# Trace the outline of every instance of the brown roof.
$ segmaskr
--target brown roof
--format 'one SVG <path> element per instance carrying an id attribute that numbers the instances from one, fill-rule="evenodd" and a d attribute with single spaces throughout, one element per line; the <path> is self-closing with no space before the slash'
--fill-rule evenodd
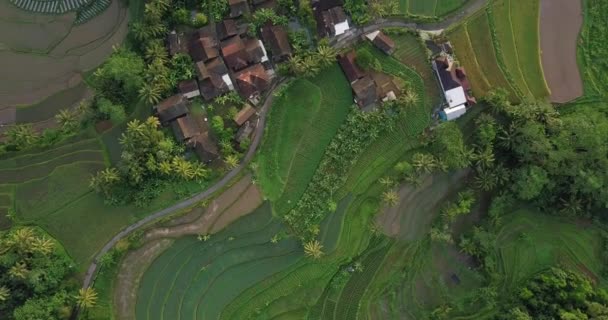
<path id="1" fill-rule="evenodd" d="M 261 64 L 255 64 L 239 72 L 235 76 L 237 85 L 242 96 L 248 98 L 255 94 L 265 90 L 269 87 L 270 81 L 269 77 L 264 68 Z"/>
<path id="2" fill-rule="evenodd" d="M 200 130 L 200 134 L 193 137 L 188 141 L 187 146 L 193 149 L 198 156 L 201 161 L 207 163 L 211 162 L 219 158 L 219 154 L 218 149 L 215 143 L 209 133 L 209 124 L 200 117 L 195 119 Z"/>
<path id="3" fill-rule="evenodd" d="M 196 64 L 197 73 L 199 78 L 199 87 L 201 94 L 205 100 L 211 100 L 220 95 L 229 91 L 230 89 L 222 78 L 228 71 L 221 58 L 219 57 L 211 60 L 206 63 L 200 62 Z"/>
<path id="4" fill-rule="evenodd" d="M 249 12 L 249 9 L 248 4 L 246 0 L 228 0 L 228 1 L 230 8 L 230 17 L 233 18 L 238 17 Z"/>
<path id="5" fill-rule="evenodd" d="M 246 40 L 245 45 L 247 53 L 249 57 L 249 63 L 260 63 L 262 59 L 265 55 L 263 47 L 262 49 L 263 44 L 256 38 L 250 38 Z"/>
<path id="6" fill-rule="evenodd" d="M 234 36 L 230 38 L 221 42 L 222 54 L 225 60 L 227 66 L 231 69 L 235 71 L 245 68 L 247 66 L 250 59 L 249 55 L 245 49 L 245 45 L 242 40 L 239 36 Z"/>
<path id="7" fill-rule="evenodd" d="M 217 42 L 211 37 L 203 37 L 201 38 L 197 38 L 193 40 L 190 44 L 189 51 L 191 56 L 194 61 L 205 61 L 214 58 L 220 55 L 217 48 Z"/>
<path id="8" fill-rule="evenodd" d="M 227 19 L 217 23 L 216 27 L 218 38 L 221 40 L 223 40 L 230 37 L 238 34 L 238 29 L 235 20 L 229 19 Z"/>
<path id="9" fill-rule="evenodd" d="M 184 94 L 199 90 L 198 85 L 198 84 L 195 79 L 191 79 L 189 80 L 184 80 L 179 82 L 178 85 L 178 89 L 181 94 Z"/>
<path id="10" fill-rule="evenodd" d="M 376 86 L 373 80 L 370 76 L 366 76 L 356 81 L 351 85 L 357 101 L 357 104 L 362 108 L 363 108 L 373 103 L 377 100 L 377 91 Z"/>
<path id="11" fill-rule="evenodd" d="M 163 123 L 167 123 L 175 119 L 183 116 L 188 113 L 188 109 L 186 103 L 187 99 L 181 94 L 177 94 L 170 97 L 162 101 L 154 107 L 156 113 L 159 119 Z"/>
<path id="12" fill-rule="evenodd" d="M 180 141 L 186 141 L 195 136 L 201 133 L 201 131 L 194 120 L 191 115 L 186 115 L 175 120 L 171 122 L 171 127 L 177 140 Z"/>
<path id="13" fill-rule="evenodd" d="M 374 81 L 376 85 L 377 91 L 377 97 L 382 98 L 386 97 L 388 93 L 392 91 L 396 96 L 400 91 L 398 87 L 394 82 L 391 76 L 384 73 L 378 72 L 371 72 L 371 76 Z"/>
<path id="14" fill-rule="evenodd" d="M 317 21 L 317 29 L 318 33 L 322 36 L 333 35 L 335 34 L 335 25 L 344 21 L 348 19 L 344 10 L 341 6 L 335 6 L 324 10 L 316 11 L 315 17 Z"/>
<path id="15" fill-rule="evenodd" d="M 356 57 L 356 54 L 354 50 L 350 50 L 348 53 L 338 56 L 338 61 L 349 82 L 351 83 L 365 76 L 365 72 L 358 67 L 355 61 Z"/>
<path id="16" fill-rule="evenodd" d="M 262 28 L 261 34 L 264 41 L 268 47 L 269 47 L 274 60 L 283 60 L 291 56 L 292 52 L 287 33 L 284 27 L 280 26 L 275 26 L 268 24 Z"/>
<path id="17" fill-rule="evenodd" d="M 390 55 L 393 51 L 395 47 L 395 44 L 393 40 L 382 32 L 379 32 L 376 37 L 372 41 L 374 45 L 384 52 Z"/>
<path id="18" fill-rule="evenodd" d="M 233 119 L 238 126 L 240 126 L 244 124 L 250 117 L 256 113 L 256 110 L 250 105 L 249 104 L 245 104 L 245 106 L 235 115 Z"/>

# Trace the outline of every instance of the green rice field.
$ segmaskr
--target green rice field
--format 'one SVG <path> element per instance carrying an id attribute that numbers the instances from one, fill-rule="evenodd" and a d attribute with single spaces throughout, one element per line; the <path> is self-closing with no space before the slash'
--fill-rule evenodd
<path id="1" fill-rule="evenodd" d="M 270 117 L 261 151 L 256 162 L 259 163 L 258 177 L 263 190 L 270 200 L 274 200 L 273 204 L 277 213 L 287 212 L 296 202 L 305 190 L 323 156 L 325 149 L 345 118 L 353 101 L 351 89 L 341 69 L 337 64 L 325 70 L 321 74 L 310 80 L 302 79 L 297 80 L 290 84 L 283 96 L 276 99 L 269 115 Z M 316 86 L 321 82 L 324 86 Z"/>
<path id="2" fill-rule="evenodd" d="M 470 0 L 400 0 L 399 2 L 401 11 L 405 14 L 433 17 L 442 17 L 457 10 Z"/>
<path id="3" fill-rule="evenodd" d="M 538 0 L 530 1 L 508 0 L 497 0 L 487 10 L 479 12 L 447 33 L 455 48 L 457 59 L 467 70 L 475 97 L 482 97 L 490 90 L 494 88 L 504 88 L 510 95 L 510 100 L 517 102 L 521 99 L 532 97 L 542 99 L 546 98 L 549 94 L 542 69 L 540 58 L 538 21 L 539 17 L 539 7 Z"/>

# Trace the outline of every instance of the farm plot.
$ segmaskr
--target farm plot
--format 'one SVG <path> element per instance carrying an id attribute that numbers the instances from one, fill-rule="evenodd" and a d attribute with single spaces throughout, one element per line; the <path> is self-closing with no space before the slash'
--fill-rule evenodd
<path id="1" fill-rule="evenodd" d="M 504 88 L 510 95 L 510 100 L 514 102 L 518 101 L 517 93 L 508 82 L 499 65 L 496 55 L 496 50 L 493 49 L 493 45 L 491 32 L 487 14 L 481 14 L 468 21 L 466 25 L 466 29 L 473 49 L 475 53 L 476 59 L 484 75 L 493 89 L 498 88 Z"/>
<path id="2" fill-rule="evenodd" d="M 413 15 L 433 17 L 442 17 L 446 15 L 455 11 L 464 5 L 468 0 L 400 0 L 400 8 L 404 13 L 408 13 Z"/>
<path id="3" fill-rule="evenodd" d="M 282 270 L 297 262 L 304 255 L 297 239 L 286 238 L 272 244 L 269 237 L 285 231 L 282 224 L 273 218 L 269 206 L 263 206 L 250 215 L 238 221 L 227 229 L 215 235 L 208 241 L 202 242 L 193 237 L 181 238 L 153 262 L 144 275 L 139 290 L 136 311 L 136 319 L 186 318 L 191 319 L 217 319 L 225 306 L 244 290 L 269 276 Z"/>
<path id="4" fill-rule="evenodd" d="M 540 59 L 539 21 L 540 7 L 539 0 L 510 0 L 510 6 L 511 26 L 515 41 L 515 45 L 517 49 L 520 67 L 530 90 L 533 95 L 538 98 L 544 98 L 549 95 L 549 91 L 547 87 Z"/>
<path id="5" fill-rule="evenodd" d="M 425 47 L 420 43 L 417 37 L 411 34 L 407 33 L 408 34 L 390 35 L 394 41 L 396 46 L 393 56 L 403 64 L 418 73 L 424 82 L 425 93 L 425 97 L 432 106 L 437 105 L 441 98 L 439 87 L 433 70 L 429 63 Z"/>
<path id="6" fill-rule="evenodd" d="M 448 36 L 454 46 L 455 51 L 459 64 L 465 68 L 468 74 L 468 78 L 471 84 L 474 96 L 479 98 L 484 96 L 492 88 L 491 85 L 485 76 L 478 61 L 471 43 L 470 37 L 467 31 L 466 24 L 462 24 L 450 32 Z M 483 48 L 479 50 L 487 50 L 490 48 Z"/>
<path id="7" fill-rule="evenodd" d="M 304 192 L 314 174 L 327 146 L 341 125 L 353 103 L 351 89 L 342 71 L 336 64 L 309 81 L 305 80 L 298 80 L 287 89 L 284 98 L 277 99 L 277 104 L 273 106 L 270 116 L 268 131 L 258 161 L 260 165 L 259 176 L 263 191 L 272 199 L 277 200 L 273 204 L 277 214 L 285 213 L 294 205 Z M 310 103 L 300 104 L 296 98 Z M 314 83 L 324 84 L 318 88 Z M 316 98 L 320 94 L 320 98 Z"/>

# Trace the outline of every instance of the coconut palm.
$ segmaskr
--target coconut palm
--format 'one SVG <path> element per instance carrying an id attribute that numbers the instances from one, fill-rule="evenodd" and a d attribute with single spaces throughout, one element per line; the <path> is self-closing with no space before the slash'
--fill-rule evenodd
<path id="1" fill-rule="evenodd" d="M 423 153 L 416 153 L 412 158 L 412 164 L 417 171 L 425 173 L 431 173 L 436 166 L 436 162 L 433 156 L 429 154 Z"/>
<path id="2" fill-rule="evenodd" d="M 567 199 L 560 199 L 561 205 L 562 203 L 562 208 L 560 209 L 560 213 L 571 216 L 576 216 L 581 212 L 583 211 L 583 207 L 581 201 L 577 198 L 575 196 L 571 196 Z"/>
<path id="3" fill-rule="evenodd" d="M 5 286 L 0 286 L 0 302 L 2 302 L 7 301 L 10 297 L 10 290 Z"/>
<path id="4" fill-rule="evenodd" d="M 483 191 L 490 191 L 497 186 L 497 179 L 496 175 L 492 170 L 488 169 L 481 169 L 477 171 L 477 175 L 475 176 L 474 183 L 477 188 Z"/>
<path id="5" fill-rule="evenodd" d="M 173 171 L 180 177 L 184 179 L 192 179 L 194 176 L 194 170 L 192 164 L 184 159 L 179 157 L 174 157 L 173 162 L 172 160 Z"/>
<path id="6" fill-rule="evenodd" d="M 304 245 L 304 250 L 306 255 L 313 258 L 314 259 L 320 259 L 324 254 L 322 250 L 324 248 L 318 240 L 313 240 L 308 242 Z"/>
<path id="7" fill-rule="evenodd" d="M 460 242 L 459 245 L 461 249 L 461 252 L 474 256 L 477 254 L 477 249 L 478 249 L 476 245 L 471 239 L 464 237 L 462 237 Z"/>
<path id="8" fill-rule="evenodd" d="M 149 43 L 145 50 L 145 57 L 148 61 L 152 61 L 156 60 L 161 61 L 166 63 L 168 60 L 168 54 L 162 42 L 158 41 L 154 41 Z"/>
<path id="9" fill-rule="evenodd" d="M 499 146 L 500 146 L 505 149 L 509 150 L 513 150 L 515 146 L 518 134 L 517 130 L 514 124 L 511 124 L 507 129 L 503 129 L 501 128 L 497 137 Z"/>
<path id="10" fill-rule="evenodd" d="M 396 191 L 392 190 L 387 190 L 389 191 L 385 191 L 382 195 L 383 202 L 390 206 L 394 206 L 398 204 L 399 200 L 399 197 Z"/>
<path id="11" fill-rule="evenodd" d="M 280 240 L 280 236 L 277 234 L 275 234 L 270 240 L 271 243 L 274 244 L 278 243 Z"/>
<path id="12" fill-rule="evenodd" d="M 29 271 L 25 262 L 21 261 L 19 262 L 18 262 L 9 269 L 9 274 L 11 278 L 16 279 L 24 279 L 28 276 Z"/>
<path id="13" fill-rule="evenodd" d="M 45 237 L 39 237 L 34 240 L 32 244 L 32 248 L 34 252 L 36 252 L 40 253 L 44 255 L 47 255 L 53 252 L 54 246 L 54 244 L 52 240 Z"/>
<path id="14" fill-rule="evenodd" d="M 76 299 L 77 304 L 80 308 L 87 309 L 94 307 L 96 305 L 98 296 L 94 289 L 89 287 L 89 288 L 84 289 L 84 288 L 79 289 L 78 295 L 75 297 Z"/>
<path id="15" fill-rule="evenodd" d="M 150 83 L 148 82 L 143 85 L 139 90 L 139 96 L 141 100 L 147 103 L 151 104 L 155 104 L 159 102 L 161 98 L 162 91 L 160 86 L 154 83 Z"/>
<path id="16" fill-rule="evenodd" d="M 495 158 L 494 153 L 492 148 L 488 146 L 482 149 L 478 149 L 474 156 L 475 161 L 478 168 L 489 168 L 493 167 L 495 160 Z"/>
<path id="17" fill-rule="evenodd" d="M 208 173 L 208 172 L 203 165 L 199 163 L 193 166 L 193 178 L 196 179 L 203 179 L 207 177 Z"/>
<path id="18" fill-rule="evenodd" d="M 169 175 L 172 171 L 172 167 L 170 162 L 165 160 L 159 163 L 158 168 L 159 172 L 164 175 Z"/>
<path id="19" fill-rule="evenodd" d="M 239 160 L 237 156 L 232 154 L 225 157 L 224 161 L 228 168 L 232 169 L 236 168 L 239 164 Z"/>
<path id="20" fill-rule="evenodd" d="M 76 114 L 67 109 L 63 109 L 59 111 L 59 113 L 55 115 L 55 118 L 60 125 L 64 130 L 71 130 L 75 128 L 77 123 Z"/>
<path id="21" fill-rule="evenodd" d="M 134 22 L 131 26 L 131 31 L 136 40 L 143 41 L 144 41 L 150 37 L 150 33 L 148 27 L 144 24 L 140 22 Z"/>
<path id="22" fill-rule="evenodd" d="M 383 177 L 379 179 L 380 184 L 387 188 L 391 188 L 395 183 L 392 179 L 393 178 L 387 177 Z"/>
<path id="23" fill-rule="evenodd" d="M 413 90 L 409 90 L 402 96 L 401 101 L 405 107 L 412 107 L 416 105 L 419 101 L 419 97 L 417 93 Z"/>
<path id="24" fill-rule="evenodd" d="M 329 46 L 325 45 L 322 45 L 318 47 L 317 52 L 317 58 L 318 60 L 322 66 L 326 66 L 331 64 L 335 61 L 336 57 L 336 53 L 337 54 L 335 49 Z"/>

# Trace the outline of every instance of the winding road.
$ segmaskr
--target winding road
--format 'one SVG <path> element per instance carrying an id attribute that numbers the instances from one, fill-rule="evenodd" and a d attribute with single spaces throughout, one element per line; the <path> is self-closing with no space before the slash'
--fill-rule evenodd
<path id="1" fill-rule="evenodd" d="M 187 199 L 152 214 L 130 225 L 111 238 L 96 255 L 85 275 L 82 288 L 90 287 L 97 273 L 100 259 L 106 254 L 121 240 L 140 228 L 156 220 L 205 200 L 223 188 L 245 168 L 252 160 L 263 137 L 267 114 L 273 102 L 273 92 L 283 81 L 278 81 L 271 88 L 266 96 L 259 114 L 259 121 L 255 131 L 255 136 L 245 156 L 239 165 L 226 174 L 221 180 L 209 188 Z M 465 6 L 442 21 L 437 23 L 417 24 L 404 19 L 381 19 L 364 27 L 354 29 L 341 37 L 335 38 L 330 42 L 333 47 L 342 49 L 358 39 L 363 34 L 387 27 L 401 27 L 426 31 L 434 31 L 444 29 L 457 22 L 467 17 L 485 6 L 488 0 L 471 0 Z"/>

